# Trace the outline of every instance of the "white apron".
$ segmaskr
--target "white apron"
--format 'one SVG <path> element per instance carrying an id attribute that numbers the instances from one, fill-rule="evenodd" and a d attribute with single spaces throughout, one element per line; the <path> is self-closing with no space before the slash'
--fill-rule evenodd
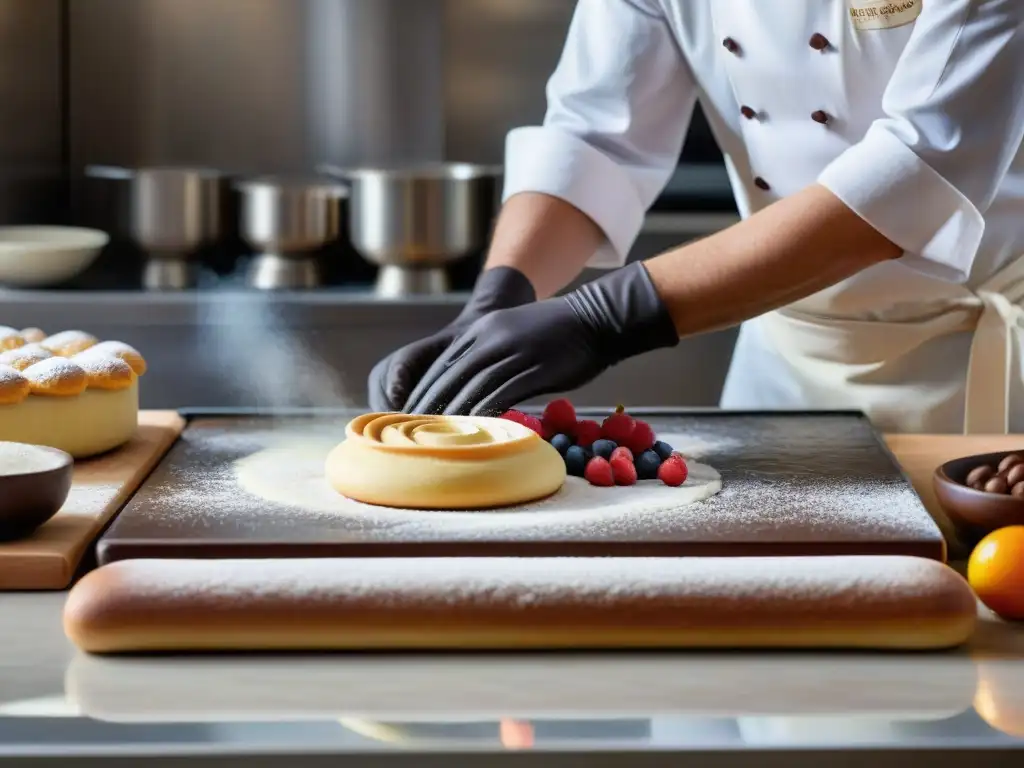
<path id="1" fill-rule="evenodd" d="M 925 314 L 911 318 L 850 320 L 802 310 L 801 303 L 759 317 L 743 329 L 723 395 L 722 405 L 727 408 L 861 409 L 880 430 L 918 433 L 1006 434 L 1011 429 L 1012 393 L 1021 387 L 1020 358 L 1024 303 L 1024 257 L 1012 262 L 974 291 L 962 286 L 941 285 L 942 301 Z M 949 351 L 948 369 L 934 376 L 934 367 L 915 361 L 914 357 L 925 346 L 944 337 L 964 336 L 964 354 Z M 918 378 L 922 368 L 933 368 L 931 378 Z"/>

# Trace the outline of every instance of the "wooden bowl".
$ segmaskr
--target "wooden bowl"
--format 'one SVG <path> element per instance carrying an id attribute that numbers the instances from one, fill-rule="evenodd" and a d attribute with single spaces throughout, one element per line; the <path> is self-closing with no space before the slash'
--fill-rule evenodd
<path id="1" fill-rule="evenodd" d="M 1024 454 L 1024 449 L 968 456 L 949 461 L 938 467 L 933 474 L 933 485 L 938 501 L 965 543 L 974 544 L 990 532 L 1007 526 L 1024 524 L 1024 499 L 976 490 L 965 484 L 966 477 L 974 468 L 984 465 L 997 466 L 1002 459 L 1011 454 Z"/>
<path id="2" fill-rule="evenodd" d="M 0 540 L 11 540 L 27 536 L 57 513 L 68 497 L 72 483 L 74 460 L 70 454 L 55 448 L 18 443 L 0 442 Z M 35 454 L 30 463 L 38 468 L 12 472 L 4 458 L 9 458 L 16 452 Z"/>

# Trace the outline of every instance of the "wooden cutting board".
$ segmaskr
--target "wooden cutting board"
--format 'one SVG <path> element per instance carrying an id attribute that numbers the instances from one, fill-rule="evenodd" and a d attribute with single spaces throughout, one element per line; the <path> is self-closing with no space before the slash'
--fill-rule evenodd
<path id="1" fill-rule="evenodd" d="M 60 511 L 29 538 L 0 544 L 0 590 L 54 590 L 68 587 L 90 544 L 140 485 L 179 436 L 185 424 L 184 419 L 174 411 L 142 411 L 139 418 L 139 429 L 133 440 L 117 450 L 97 458 L 77 462 L 69 497 Z"/>
<path id="2" fill-rule="evenodd" d="M 632 487 L 596 488 L 573 477 L 558 494 L 536 505 L 483 513 L 423 512 L 362 507 L 339 497 L 327 485 L 322 472 L 325 455 L 343 436 L 348 414 L 196 415 L 161 464 L 96 545 L 99 563 L 136 558 L 179 558 L 637 556 L 913 555 L 941 560 L 947 555 L 944 537 L 881 439 L 862 416 L 851 414 L 805 414 L 660 411 L 644 414 L 656 431 L 689 456 L 721 472 L 722 491 L 699 505 L 676 505 L 672 489 L 652 481 Z"/>
<path id="3" fill-rule="evenodd" d="M 959 539 L 935 495 L 932 479 L 935 469 L 946 461 L 971 455 L 1001 451 L 1024 450 L 1024 435 L 952 435 L 899 434 L 885 436 L 886 443 L 895 456 L 931 515 L 936 521 L 947 540 L 950 560 L 969 556 L 969 550 Z"/>

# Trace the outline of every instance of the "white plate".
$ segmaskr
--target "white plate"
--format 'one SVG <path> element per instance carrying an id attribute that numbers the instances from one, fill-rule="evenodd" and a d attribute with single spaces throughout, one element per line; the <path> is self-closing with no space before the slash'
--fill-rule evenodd
<path id="1" fill-rule="evenodd" d="M 0 228 L 0 285 L 19 288 L 50 286 L 66 281 L 84 271 L 96 258 L 102 249 L 109 241 L 109 236 L 102 231 L 84 228 L 52 226 L 13 226 Z"/>

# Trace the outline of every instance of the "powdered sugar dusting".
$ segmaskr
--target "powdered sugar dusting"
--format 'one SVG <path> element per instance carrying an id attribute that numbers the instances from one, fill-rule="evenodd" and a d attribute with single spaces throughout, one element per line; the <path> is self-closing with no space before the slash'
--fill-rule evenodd
<path id="1" fill-rule="evenodd" d="M 0 349 L 4 349 L 13 344 L 18 344 L 20 347 L 20 342 L 23 340 L 18 330 L 7 326 L 0 326 Z"/>
<path id="2" fill-rule="evenodd" d="M 84 372 L 77 364 L 68 359 L 60 357 L 52 357 L 33 364 L 24 370 L 23 374 L 31 383 L 39 385 L 50 385 L 58 382 L 84 378 Z"/>
<path id="3" fill-rule="evenodd" d="M 32 343 L 0 353 L 0 363 L 6 364 L 18 368 L 23 368 L 45 359 L 52 358 L 53 354 L 37 343 Z"/>
<path id="4" fill-rule="evenodd" d="M 72 361 L 79 366 L 91 376 L 116 378 L 131 377 L 132 369 L 125 361 L 118 357 L 99 354 L 89 355 L 88 352 L 73 357 Z"/>
<path id="5" fill-rule="evenodd" d="M 138 351 L 133 347 L 124 342 L 116 341 L 103 341 L 77 354 L 76 357 L 99 355 L 118 357 L 124 355 L 139 355 Z"/>
<path id="6" fill-rule="evenodd" d="M 24 378 L 18 370 L 6 364 L 0 363 L 0 386 L 5 385 L 9 385 L 19 381 Z"/>
<path id="7" fill-rule="evenodd" d="M 76 351 L 96 344 L 98 340 L 92 335 L 80 330 L 65 330 L 57 333 L 44 339 L 41 343 L 43 346 L 61 355 L 66 349 L 76 349 Z"/>
<path id="8" fill-rule="evenodd" d="M 377 608 L 423 605 L 465 605 L 478 601 L 489 606 L 530 612 L 548 606 L 597 608 L 627 603 L 641 609 L 645 600 L 657 600 L 663 617 L 666 600 L 678 599 L 680 607 L 712 604 L 724 609 L 730 601 L 743 600 L 745 622 L 755 622 L 759 613 L 800 615 L 801 606 L 826 601 L 836 612 L 870 601 L 881 619 L 887 604 L 893 612 L 906 607 L 904 600 L 937 598 L 952 608 L 959 583 L 945 574 L 943 565 L 930 560 L 906 557 L 849 556 L 830 558 L 452 558 L 292 559 L 220 561 L 189 560 L 161 563 L 161 567 L 134 569 L 130 561 L 125 564 L 135 591 L 192 600 L 231 598 L 231 605 L 251 608 L 253 600 L 283 598 L 351 604 L 370 601 Z M 964 585 L 964 604 L 973 608 L 973 601 Z"/>
<path id="9" fill-rule="evenodd" d="M 767 543 L 864 543 L 868 552 L 872 543 L 941 542 L 941 533 L 910 486 L 878 444 L 865 421 L 849 416 L 766 416 L 719 415 L 650 419 L 656 431 L 684 454 L 707 465 L 706 469 L 694 461 L 693 484 L 715 483 L 715 469 L 722 474 L 722 491 L 697 504 L 676 503 L 685 491 L 647 483 L 625 488 L 596 488 L 572 478 L 558 495 L 512 512 L 421 512 L 373 507 L 339 498 L 323 479 L 323 456 L 342 438 L 346 418 L 260 420 L 207 419 L 192 423 L 165 463 L 117 521 L 111 533 L 125 538 L 158 532 L 171 538 L 193 539 L 199 536 L 269 542 L 504 541 L 748 542 Z"/>

